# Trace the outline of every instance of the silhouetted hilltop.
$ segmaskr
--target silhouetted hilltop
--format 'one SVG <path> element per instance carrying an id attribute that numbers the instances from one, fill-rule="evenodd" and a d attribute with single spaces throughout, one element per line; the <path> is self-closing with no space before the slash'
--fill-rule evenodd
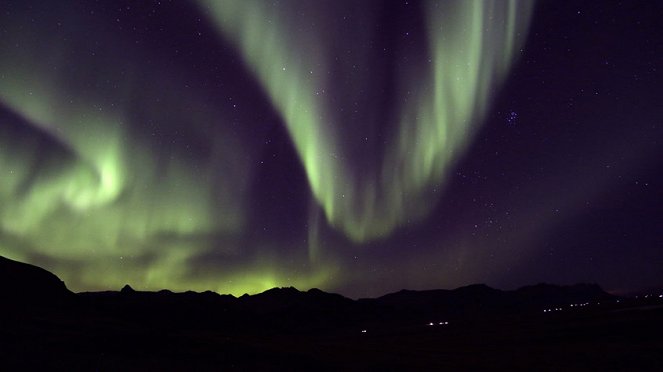
<path id="1" fill-rule="evenodd" d="M 33 310 L 43 310 L 43 307 L 61 306 L 70 302 L 75 296 L 57 276 L 39 267 L 5 258 L 0 256 L 0 295 L 2 299 L 4 309 Z"/>
<path id="2" fill-rule="evenodd" d="M 300 291 L 292 287 L 271 289 L 259 294 L 236 297 L 208 291 L 175 293 L 168 290 L 153 292 L 140 291 L 126 285 L 118 291 L 71 293 L 56 276 L 40 268 L 0 257 L 0 285 L 3 315 L 0 319 L 0 341 L 10 340 L 0 352 L 11 357 L 8 365 L 17 370 L 61 369 L 70 370 L 215 370 L 229 368 L 265 370 L 432 369 L 611 369 L 660 369 L 663 365 L 659 341 L 663 323 L 663 293 L 651 294 L 641 300 L 612 297 L 595 284 L 564 286 L 541 284 L 504 292 L 481 284 L 450 290 L 399 291 L 378 298 L 354 300 L 316 289 Z"/>
<path id="3" fill-rule="evenodd" d="M 269 312 L 299 309 L 300 310 L 318 310 L 323 311 L 330 306 L 346 306 L 354 301 L 337 294 L 327 293 L 316 288 L 310 290 L 306 292 L 300 291 L 293 287 L 286 288 L 273 288 L 261 293 L 251 296 L 241 297 L 240 299 L 244 306 L 252 308 L 257 312 Z"/>
<path id="4" fill-rule="evenodd" d="M 421 291 L 403 290 L 374 299 L 362 299 L 361 302 L 376 309 L 383 308 L 401 318 L 405 318 L 415 321 L 425 318 L 435 319 L 439 318 L 456 320 L 463 319 L 485 320 L 497 318 L 522 316 L 523 314 L 539 312 L 546 309 L 577 303 L 594 303 L 614 299 L 615 297 L 605 292 L 596 284 L 582 284 L 571 286 L 562 286 L 546 284 L 524 287 L 514 291 L 504 291 L 492 288 L 483 284 L 477 284 L 450 290 L 425 290 Z"/>
<path id="5" fill-rule="evenodd" d="M 120 292 L 123 293 L 135 293 L 135 290 L 128 284 L 126 284 L 121 290 Z M 168 292 L 170 292 L 169 290 Z"/>
<path id="6" fill-rule="evenodd" d="M 542 284 L 524 287 L 514 291 L 503 291 L 480 284 L 472 285 L 451 290 L 403 290 L 373 299 L 352 300 L 337 294 L 327 293 L 316 288 L 303 292 L 293 287 L 273 288 L 255 295 L 245 295 L 239 298 L 208 291 L 201 293 L 194 292 L 174 293 L 168 290 L 153 292 L 136 291 L 128 283 L 119 291 L 92 292 L 72 294 L 54 274 L 37 267 L 0 257 L 0 275 L 3 295 L 12 302 L 25 304 L 46 303 L 55 304 L 77 296 L 83 308 L 101 312 L 121 318 L 154 322 L 180 320 L 188 325 L 192 324 L 256 328 L 265 327 L 296 329 L 377 322 L 419 323 L 429 319 L 488 319 L 541 311 L 545 309 L 569 304 L 608 301 L 614 298 L 595 284 L 580 284 L 569 286 Z"/>

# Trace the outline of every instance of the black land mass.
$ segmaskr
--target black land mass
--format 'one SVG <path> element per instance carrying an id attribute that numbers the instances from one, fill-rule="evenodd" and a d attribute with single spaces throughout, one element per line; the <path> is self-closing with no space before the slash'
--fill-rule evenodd
<path id="1" fill-rule="evenodd" d="M 136 291 L 127 284 L 120 291 L 73 293 L 53 274 L 40 268 L 0 257 L 0 345 L 0 365 L 6 370 L 226 370 L 396 370 L 483 369 L 572 370 L 576 369 L 613 370 L 663 370 L 663 299 L 658 292 L 631 298 L 616 297 L 605 292 L 596 284 L 565 286 L 541 284 L 505 292 L 479 284 L 451 290 L 401 291 L 373 299 L 354 300 L 315 289 L 303 292 L 293 288 L 275 288 L 256 295 L 237 297 L 209 292 Z"/>

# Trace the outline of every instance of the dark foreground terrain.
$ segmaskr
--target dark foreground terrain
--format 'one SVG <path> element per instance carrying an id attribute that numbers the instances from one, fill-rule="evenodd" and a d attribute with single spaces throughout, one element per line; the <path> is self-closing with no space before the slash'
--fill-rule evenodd
<path id="1" fill-rule="evenodd" d="M 304 292 L 291 288 L 273 289 L 257 295 L 237 297 L 212 293 L 137 292 L 127 286 L 119 292 L 71 293 L 55 275 L 39 268 L 0 257 L 0 369 L 5 370 L 301 370 L 440 370 L 444 369 L 611 370 L 663 370 L 663 296 L 657 292 L 632 298 L 618 298 L 604 292 L 596 285 L 557 286 L 542 284 L 513 291 L 500 291 L 481 284 L 452 290 L 402 291 L 374 299 L 353 300 L 314 289 Z"/>

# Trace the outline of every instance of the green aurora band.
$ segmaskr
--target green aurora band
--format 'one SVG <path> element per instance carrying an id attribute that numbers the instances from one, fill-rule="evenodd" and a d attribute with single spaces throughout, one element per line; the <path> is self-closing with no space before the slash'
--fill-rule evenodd
<path id="1" fill-rule="evenodd" d="M 432 206 L 431 195 L 444 183 L 444 178 L 463 151 L 486 111 L 491 94 L 504 77 L 528 27 L 532 2 L 504 1 L 463 1 L 425 2 L 425 10 L 430 62 L 423 66 L 414 63 L 397 70 L 398 90 L 396 95 L 404 98 L 395 134 L 389 141 L 377 172 L 365 178 L 366 170 L 355 170 L 343 160 L 342 137 L 335 128 L 354 128 L 368 124 L 359 122 L 343 122 L 328 99 L 315 92 L 333 91 L 332 81 L 338 77 L 326 74 L 334 57 L 326 47 L 334 44 L 334 32 L 323 32 L 332 27 L 326 23 L 334 2 L 316 2 L 315 7 L 302 6 L 301 2 L 283 1 L 276 8 L 270 3 L 257 0 L 239 1 L 200 1 L 218 26 L 221 34 L 237 46 L 283 119 L 306 172 L 310 187 L 329 224 L 342 231 L 352 240 L 359 243 L 386 236 L 402 223 L 424 217 Z M 369 3 L 349 5 L 358 16 L 350 27 L 369 35 L 376 30 L 367 29 L 375 16 Z M 353 60 L 340 68 L 340 76 L 352 75 L 356 64 L 367 63 L 361 51 L 355 51 Z M 360 75 L 352 87 L 356 92 L 339 92 L 335 102 L 347 97 L 356 98 L 357 91 L 370 92 L 372 87 L 363 86 Z"/>
<path id="2" fill-rule="evenodd" d="M 301 247 L 310 261 L 303 267 L 259 248 L 240 266 L 191 270 L 190 261 L 217 250 L 230 257 L 240 256 L 245 246 L 239 243 L 247 233 L 247 194 L 255 155 L 248 141 L 235 134 L 224 120 L 230 113 L 206 99 L 205 93 L 182 89 L 186 79 L 179 70 L 140 63 L 141 51 L 88 16 L 63 26 L 41 20 L 30 23 L 30 12 L 0 16 L 6 34 L 0 40 L 0 103 L 17 117 L 12 124 L 0 122 L 0 255 L 41 265 L 60 275 L 74 291 L 118 288 L 127 282 L 140 289 L 211 290 L 231 294 L 255 293 L 275 286 L 332 287 L 338 278 L 332 252 L 325 253 L 325 263 L 316 263 L 318 226 L 326 221 L 316 211 L 321 208 L 327 223 L 358 244 L 387 236 L 403 223 L 425 217 L 449 170 L 461 155 L 485 113 L 492 93 L 503 79 L 526 32 L 531 11 L 530 1 L 461 1 L 425 3 L 425 17 L 430 60 L 397 69 L 397 96 L 403 97 L 378 167 L 355 167 L 349 163 L 342 128 L 374 128 L 370 112 L 353 121 L 335 111 L 335 102 L 345 105 L 372 91 L 353 70 L 353 63 L 367 63 L 368 56 L 356 47 L 352 59 L 339 64 L 333 77 L 327 73 L 332 66 L 335 38 L 325 15 L 333 3 L 283 1 L 277 9 L 269 1 L 200 1 L 200 8 L 211 17 L 223 38 L 234 44 L 284 122 L 305 171 L 316 204 L 311 209 L 309 241 Z M 151 123 L 165 123 L 178 128 L 197 143 L 206 140 L 204 162 L 184 144 L 174 144 L 166 154 L 144 129 Z M 353 6 L 356 37 L 371 38 L 372 2 L 359 2 Z M 357 77 L 355 90 L 340 93 L 332 84 L 339 74 Z M 79 32 L 81 27 L 105 40 L 102 46 Z M 65 4 L 50 6 L 66 15 L 73 11 Z"/>

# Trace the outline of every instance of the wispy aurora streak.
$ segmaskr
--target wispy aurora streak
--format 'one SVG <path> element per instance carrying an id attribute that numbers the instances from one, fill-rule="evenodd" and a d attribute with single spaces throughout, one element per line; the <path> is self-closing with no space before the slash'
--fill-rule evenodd
<path id="1" fill-rule="evenodd" d="M 200 1 L 200 9 L 211 16 L 220 36 L 232 43 L 282 119 L 303 166 L 314 200 L 310 210 L 308 242 L 298 236 L 287 242 L 266 243 L 255 238 L 256 226 L 250 226 L 249 195 L 258 158 L 256 140 L 235 131 L 228 107 L 194 83 L 199 76 L 160 60 L 163 56 L 114 28 L 124 20 L 96 18 L 84 2 L 36 3 L 0 13 L 0 102 L 6 114 L 0 120 L 0 254 L 53 269 L 74 290 L 120 288 L 125 282 L 142 289 L 211 290 L 232 294 L 255 293 L 275 286 L 294 285 L 301 288 L 332 286 L 341 275 L 330 246 L 323 262 L 315 262 L 318 231 L 326 222 L 357 243 L 385 237 L 406 221 L 424 217 L 434 205 L 445 178 L 480 123 L 492 94 L 504 77 L 528 25 L 531 2 L 499 1 L 428 2 L 422 8 L 426 44 L 394 47 L 396 66 L 383 73 L 395 81 L 389 92 L 377 92 L 370 71 L 380 63 L 363 48 L 382 32 L 375 27 L 381 2 L 269 2 L 249 1 Z M 383 115 L 371 96 L 396 96 L 393 112 Z M 258 126 L 257 120 L 246 113 L 241 126 Z M 352 153 L 366 138 L 366 147 L 359 152 L 366 160 Z M 337 24 L 342 12 L 351 15 L 347 24 Z M 376 128 L 390 129 L 376 140 Z M 282 255 L 279 244 L 295 247 Z M 175 132 L 163 139 L 153 133 Z M 199 263 L 213 256 L 210 266 Z"/>
<path id="2" fill-rule="evenodd" d="M 218 122 L 224 115 L 219 109 L 202 104 L 202 97 L 195 94 L 179 95 L 176 87 L 184 85 L 177 73 L 164 68 L 155 71 L 139 59 L 139 49 L 109 35 L 111 31 L 85 15 L 62 26 L 49 17 L 30 24 L 31 15 L 19 14 L 5 17 L 4 29 L 9 36 L 2 39 L 0 58 L 0 100 L 23 123 L 13 123 L 6 117 L 0 128 L 0 198 L 0 248 L 5 256 L 43 265 L 55 271 L 74 288 L 115 288 L 123 282 L 132 282 L 143 287 L 210 287 L 209 280 L 202 285 L 195 280 L 185 280 L 188 259 L 215 246 L 215 236 L 240 233 L 244 223 L 242 191 L 246 186 L 250 169 L 247 156 L 230 157 L 241 153 L 240 144 Z M 201 136 L 212 139 L 206 145 L 207 157 L 193 161 L 185 146 L 169 144 L 166 151 L 154 145 L 139 129 L 148 127 L 148 122 L 160 128 L 174 128 L 194 138 Z M 50 10 L 56 13 L 71 6 L 83 14 L 88 13 L 76 5 L 63 3 Z M 77 26 L 86 27 L 93 38 L 79 32 Z"/>
<path id="3" fill-rule="evenodd" d="M 374 94 L 368 80 L 353 72 L 357 65 L 368 64 L 367 56 L 360 50 L 352 50 L 352 62 L 334 66 L 334 42 L 339 42 L 328 15 L 333 13 L 332 1 L 309 8 L 296 1 L 281 1 L 278 7 L 264 1 L 208 1 L 200 2 L 210 13 L 223 35 L 236 45 L 282 116 L 306 172 L 310 187 L 329 223 L 358 243 L 386 236 L 402 223 L 424 217 L 434 204 L 432 191 L 444 184 L 444 178 L 465 147 L 484 115 L 492 94 L 503 79 L 526 32 L 530 17 L 532 1 L 449 1 L 425 2 L 424 7 L 430 63 L 401 64 L 395 72 L 397 82 L 396 93 L 402 104 L 399 115 L 388 120 L 398 121 L 394 135 L 388 139 L 379 166 L 369 171 L 355 167 L 344 159 L 343 130 L 383 125 L 364 121 L 365 116 L 339 117 L 338 104 L 351 106 L 358 93 Z M 348 27 L 363 34 L 350 36 L 361 38 L 374 34 L 375 4 L 348 5 L 354 11 Z M 353 91 L 335 91 L 334 81 L 340 77 L 325 73 L 333 67 L 343 76 L 352 76 L 357 79 L 342 88 Z"/>

